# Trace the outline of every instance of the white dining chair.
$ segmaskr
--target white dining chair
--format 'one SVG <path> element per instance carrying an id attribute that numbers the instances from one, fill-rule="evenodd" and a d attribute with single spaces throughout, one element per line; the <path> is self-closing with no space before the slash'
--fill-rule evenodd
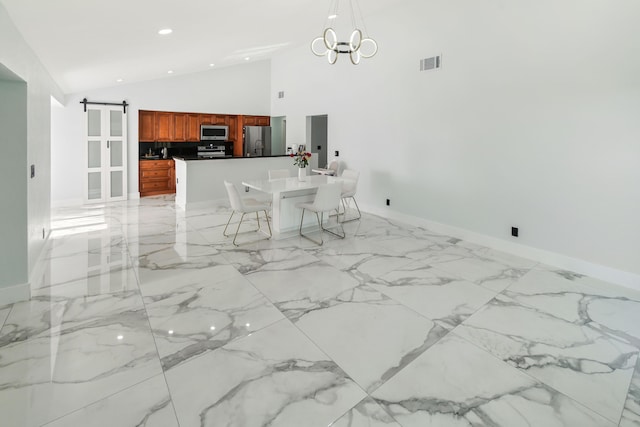
<path id="1" fill-rule="evenodd" d="M 260 211 L 264 212 L 269 232 L 267 239 L 271 238 L 272 236 L 268 213 L 269 206 L 261 203 L 253 199 L 242 199 L 235 185 L 227 181 L 224 181 L 225 186 L 227 191 L 232 211 L 223 233 L 224 237 L 231 237 L 226 233 L 229 225 L 235 213 L 239 213 L 242 214 L 235 233 L 233 241 L 234 246 L 238 246 L 236 239 L 242 223 L 246 214 L 255 212 L 258 227 L 255 231 L 261 231 L 259 216 Z"/>
<path id="2" fill-rule="evenodd" d="M 359 172 L 349 169 L 345 169 L 342 174 L 341 177 L 343 181 L 341 197 L 341 200 L 344 210 L 342 214 L 343 216 L 343 222 L 347 222 L 355 220 L 359 220 L 362 216 L 355 198 L 359 176 Z M 347 206 L 346 199 L 352 199 L 359 214 L 355 217 L 347 220 Z"/>
<path id="3" fill-rule="evenodd" d="M 268 179 L 270 180 L 290 177 L 290 171 L 287 169 L 280 169 L 276 170 L 269 170 L 268 173 Z"/>
<path id="4" fill-rule="evenodd" d="M 339 164 L 338 160 L 333 159 L 326 167 L 327 168 L 322 168 L 312 169 L 312 172 L 322 175 L 336 176 L 338 171 L 339 165 Z"/>
<path id="5" fill-rule="evenodd" d="M 323 245 L 323 241 L 322 235 L 324 231 L 328 232 L 340 238 L 345 238 L 345 233 L 340 222 L 337 220 L 338 216 L 336 216 L 337 227 L 341 229 L 341 233 L 337 233 L 324 227 L 323 223 L 324 217 L 324 213 L 334 211 L 338 212 L 341 198 L 342 186 L 339 182 L 334 184 L 325 184 L 319 186 L 313 202 L 297 203 L 296 207 L 301 208 L 302 212 L 299 232 L 301 236 L 319 245 Z M 304 220 L 304 215 L 307 210 L 315 213 L 320 231 L 320 241 L 315 240 L 302 232 L 302 228 Z"/>

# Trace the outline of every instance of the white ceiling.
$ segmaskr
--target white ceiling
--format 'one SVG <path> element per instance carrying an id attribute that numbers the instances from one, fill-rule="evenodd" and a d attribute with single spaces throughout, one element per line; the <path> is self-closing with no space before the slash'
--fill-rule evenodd
<path id="1" fill-rule="evenodd" d="M 243 63 L 248 55 L 252 60 L 262 60 L 293 46 L 308 45 L 313 38 L 320 35 L 330 6 L 329 0 L 22 0 L 0 0 L 24 38 L 65 93 L 75 93 L 85 90 L 165 77 L 170 69 L 177 75 L 208 70 L 210 62 L 222 67 Z M 404 2 L 421 0 L 361 0 L 360 4 L 364 17 Z M 347 17 L 348 1 L 343 0 L 340 5 L 341 16 Z M 173 28 L 173 34 L 160 37 L 158 29 Z"/>

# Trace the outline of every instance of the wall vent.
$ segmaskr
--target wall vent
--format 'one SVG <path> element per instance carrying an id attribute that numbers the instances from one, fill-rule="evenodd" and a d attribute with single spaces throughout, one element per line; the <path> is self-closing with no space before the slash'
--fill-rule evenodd
<path id="1" fill-rule="evenodd" d="M 284 91 L 279 91 L 278 94 L 278 98 L 280 99 L 284 98 Z"/>
<path id="2" fill-rule="evenodd" d="M 428 71 L 440 69 L 441 67 L 442 62 L 441 57 L 443 55 L 432 56 L 434 57 L 425 58 L 420 60 L 420 71 Z"/>

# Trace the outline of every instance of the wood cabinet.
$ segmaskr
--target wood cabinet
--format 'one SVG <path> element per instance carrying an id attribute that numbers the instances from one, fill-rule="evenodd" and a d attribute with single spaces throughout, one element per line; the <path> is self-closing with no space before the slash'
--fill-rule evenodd
<path id="1" fill-rule="evenodd" d="M 210 125 L 214 124 L 214 119 L 215 115 L 211 114 L 201 114 L 199 115 L 200 119 L 200 124 L 203 125 Z"/>
<path id="2" fill-rule="evenodd" d="M 142 109 L 139 113 L 139 119 L 138 123 L 139 131 L 139 142 L 151 142 L 155 141 L 155 111 L 142 111 Z"/>
<path id="3" fill-rule="evenodd" d="M 190 113 L 186 115 L 186 124 L 185 128 L 186 132 L 186 136 L 185 140 L 188 142 L 200 142 L 200 114 L 194 114 Z"/>
<path id="4" fill-rule="evenodd" d="M 172 141 L 178 142 L 182 142 L 186 141 L 186 125 L 187 113 L 173 113 L 173 128 Z"/>
<path id="5" fill-rule="evenodd" d="M 175 165 L 173 160 L 141 160 L 139 163 L 139 189 L 141 197 L 155 195 L 175 193 Z"/>
<path id="6" fill-rule="evenodd" d="M 269 126 L 270 124 L 270 117 L 268 116 L 243 116 L 243 125 L 246 126 Z"/>
<path id="7" fill-rule="evenodd" d="M 251 116 L 193 113 L 150 111 L 139 110 L 139 142 L 200 142 L 200 125 L 229 125 L 229 140 L 234 142 L 241 141 L 242 126 L 270 126 L 270 116 Z"/>
<path id="8" fill-rule="evenodd" d="M 156 112 L 155 121 L 155 133 L 156 141 L 161 142 L 169 142 L 172 140 L 174 131 L 173 126 L 173 119 L 174 113 L 168 112 Z"/>

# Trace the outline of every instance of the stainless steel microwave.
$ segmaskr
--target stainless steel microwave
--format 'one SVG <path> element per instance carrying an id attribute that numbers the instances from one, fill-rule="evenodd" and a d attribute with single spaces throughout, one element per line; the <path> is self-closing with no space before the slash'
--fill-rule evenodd
<path id="1" fill-rule="evenodd" d="M 201 125 L 201 129 L 200 138 L 201 141 L 229 141 L 229 130 L 228 126 L 224 125 Z"/>

